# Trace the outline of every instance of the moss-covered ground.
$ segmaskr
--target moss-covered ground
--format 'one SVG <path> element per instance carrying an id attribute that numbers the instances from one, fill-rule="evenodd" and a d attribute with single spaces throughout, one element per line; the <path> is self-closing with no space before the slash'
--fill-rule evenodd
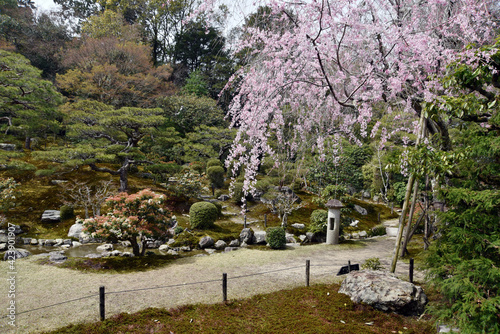
<path id="1" fill-rule="evenodd" d="M 58 329 L 50 333 L 83 333 L 87 334 L 108 333 L 267 333 L 344 333 L 381 333 L 414 334 L 432 333 L 435 329 L 429 320 L 384 313 L 369 306 L 352 303 L 349 297 L 337 293 L 339 285 L 332 285 L 317 285 L 255 296 L 247 299 L 230 301 L 226 304 L 200 305 L 191 305 L 169 310 L 152 308 L 133 314 L 122 313 L 101 322 L 73 325 Z"/>

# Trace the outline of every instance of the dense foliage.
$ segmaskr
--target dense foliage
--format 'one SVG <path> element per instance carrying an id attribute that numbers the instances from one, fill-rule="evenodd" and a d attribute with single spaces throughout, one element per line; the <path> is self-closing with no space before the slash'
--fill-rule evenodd
<path id="1" fill-rule="evenodd" d="M 207 202 L 197 202 L 192 205 L 189 211 L 189 220 L 191 228 L 196 229 L 209 229 L 213 227 L 216 220 L 219 214 L 217 207 L 213 203 Z"/>
<path id="2" fill-rule="evenodd" d="M 106 204 L 109 208 L 109 212 L 103 216 L 98 216 L 83 220 L 84 232 L 89 233 L 92 237 L 110 240 L 127 240 L 131 242 L 134 255 L 145 255 L 146 245 L 145 241 L 147 237 L 165 237 L 168 229 L 171 225 L 170 216 L 170 212 L 162 205 L 166 196 L 155 193 L 148 189 L 145 189 L 135 194 L 129 195 L 125 193 L 121 193 L 106 200 Z"/>
<path id="3" fill-rule="evenodd" d="M 266 241 L 272 249 L 282 249 L 285 247 L 286 243 L 286 235 L 285 230 L 281 227 L 271 227 L 273 228 L 268 228 L 266 232 Z"/>

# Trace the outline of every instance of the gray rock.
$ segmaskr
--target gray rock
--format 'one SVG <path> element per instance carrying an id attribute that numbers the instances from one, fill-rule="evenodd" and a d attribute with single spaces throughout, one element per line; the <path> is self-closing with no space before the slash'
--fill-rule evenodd
<path id="1" fill-rule="evenodd" d="M 199 241 L 199 245 L 201 249 L 209 248 L 213 246 L 214 246 L 214 240 L 209 236 L 205 236 Z"/>
<path id="2" fill-rule="evenodd" d="M 211 255 L 212 253 L 213 255 L 216 251 L 215 249 L 211 248 L 205 248 L 204 251 Z"/>
<path id="3" fill-rule="evenodd" d="M 175 239 L 170 239 L 167 241 L 167 245 L 171 245 L 171 244 L 175 243 Z"/>
<path id="4" fill-rule="evenodd" d="M 75 223 L 70 228 L 67 236 L 69 237 L 80 238 L 83 228 L 83 224 Z"/>
<path id="5" fill-rule="evenodd" d="M 34 238 L 32 240 L 31 238 L 30 244 L 33 245 L 38 245 L 38 240 Z"/>
<path id="6" fill-rule="evenodd" d="M 71 247 L 72 243 L 72 240 L 70 239 L 64 239 L 63 242 L 64 245 L 70 245 Z"/>
<path id="7" fill-rule="evenodd" d="M 228 200 L 231 198 L 227 195 L 223 195 L 225 194 L 221 195 L 218 197 L 219 202 L 220 201 L 224 201 L 223 202 Z"/>
<path id="8" fill-rule="evenodd" d="M 124 247 L 132 247 L 131 242 L 127 240 L 123 241 L 121 241 L 121 245 Z"/>
<path id="9" fill-rule="evenodd" d="M 229 252 L 234 251 L 239 249 L 239 247 L 226 247 L 224 250 L 224 252 Z"/>
<path id="10" fill-rule="evenodd" d="M 23 244 L 27 245 L 30 244 L 31 244 L 31 238 L 22 238 L 23 242 Z"/>
<path id="11" fill-rule="evenodd" d="M 83 245 L 79 242 L 75 241 L 72 242 L 72 247 L 77 247 Z"/>
<path id="12" fill-rule="evenodd" d="M 366 231 L 360 231 L 359 233 L 359 237 L 361 238 L 365 238 L 369 236 L 368 235 Z"/>
<path id="13" fill-rule="evenodd" d="M 251 228 L 245 228 L 241 231 L 240 236 L 240 238 L 239 238 L 242 243 L 251 244 L 253 241 L 254 232 L 253 231 Z"/>
<path id="14" fill-rule="evenodd" d="M 18 225 L 11 225 L 8 230 L 8 232 L 12 232 L 16 235 L 24 233 L 23 232 L 20 226 Z"/>
<path id="15" fill-rule="evenodd" d="M 121 256 L 122 252 L 118 251 L 119 250 L 114 250 L 110 252 L 110 255 L 113 256 Z"/>
<path id="16" fill-rule="evenodd" d="M 297 242 L 294 235 L 292 234 L 287 233 L 286 236 L 286 243 L 295 243 Z"/>
<path id="17" fill-rule="evenodd" d="M 134 254 L 130 252 L 122 252 L 120 256 L 125 257 L 134 257 Z"/>
<path id="18" fill-rule="evenodd" d="M 367 270 L 365 271 L 356 271 L 349 273 L 342 283 L 339 293 L 347 294 L 354 303 L 365 303 L 385 312 L 394 312 L 406 315 L 417 315 L 423 312 L 427 302 L 427 298 L 421 287 L 415 285 L 401 280 L 388 272 Z"/>
<path id="19" fill-rule="evenodd" d="M 178 252 L 172 249 L 169 249 L 167 252 L 168 256 L 169 255 L 177 256 L 178 254 Z"/>
<path id="20" fill-rule="evenodd" d="M 441 333 L 459 333 L 460 331 L 460 329 L 456 328 L 450 328 L 449 326 L 445 325 L 439 325 L 438 330 L 438 334 Z"/>
<path id="21" fill-rule="evenodd" d="M 96 250 L 101 252 L 112 251 L 113 249 L 113 245 L 111 244 L 105 244 L 98 246 L 96 249 Z"/>
<path id="22" fill-rule="evenodd" d="M 0 243 L 7 243 L 9 239 L 7 235 L 7 234 L 2 233 L 1 235 L 0 233 Z"/>
<path id="23" fill-rule="evenodd" d="M 256 231 L 258 232 L 254 232 L 254 236 L 253 241 L 254 244 L 264 244 L 264 246 L 267 242 L 266 241 L 266 232 L 264 231 Z"/>
<path id="24" fill-rule="evenodd" d="M 167 245 L 165 244 L 163 246 L 162 244 L 159 248 L 159 251 L 167 251 L 171 248 Z"/>
<path id="25" fill-rule="evenodd" d="M 248 245 L 246 242 L 242 242 L 240 245 L 240 247 L 244 248 L 249 246 Z"/>
<path id="26" fill-rule="evenodd" d="M 55 240 L 51 239 L 47 239 L 46 241 L 45 239 L 44 246 L 53 246 L 57 244 L 57 242 Z"/>
<path id="27" fill-rule="evenodd" d="M 43 222 L 59 222 L 60 220 L 60 211 L 58 210 L 45 210 L 42 215 L 41 220 Z"/>
<path id="28" fill-rule="evenodd" d="M 27 257 L 31 255 L 32 254 L 28 251 L 24 249 L 16 248 L 18 249 L 6 251 L 4 255 L 4 259 L 5 261 L 10 260 L 18 259 Z"/>
<path id="29" fill-rule="evenodd" d="M 301 242 L 304 242 L 309 239 L 307 237 L 306 235 L 300 235 L 299 238 Z"/>
<path id="30" fill-rule="evenodd" d="M 191 250 L 190 246 L 183 246 L 179 248 L 181 249 L 180 250 L 184 252 L 190 252 Z"/>
<path id="31" fill-rule="evenodd" d="M 240 241 L 237 239 L 232 240 L 229 244 L 229 247 L 239 247 L 240 245 Z"/>
<path id="32" fill-rule="evenodd" d="M 84 257 L 89 258 L 101 258 L 102 256 L 102 254 L 98 254 L 93 253 L 89 254 L 88 254 Z"/>
<path id="33" fill-rule="evenodd" d="M 64 240 L 62 239 L 56 239 L 55 242 L 56 240 L 56 244 L 53 246 L 57 247 L 63 245 Z"/>
<path id="34" fill-rule="evenodd" d="M 295 223 L 291 225 L 293 227 L 297 229 L 305 229 L 305 224 Z"/>
<path id="35" fill-rule="evenodd" d="M 67 256 L 64 255 L 64 254 L 56 252 L 51 252 L 49 257 L 49 261 L 57 263 L 62 263 L 67 260 Z"/>
<path id="36" fill-rule="evenodd" d="M 373 201 L 378 203 L 380 199 L 381 198 L 377 195 L 376 194 L 373 198 Z"/>
<path id="37" fill-rule="evenodd" d="M 0 251 L 4 251 L 8 249 L 8 247 L 7 243 L 0 243 Z"/>
<path id="38" fill-rule="evenodd" d="M 225 248 L 227 245 L 227 243 L 223 240 L 219 240 L 215 243 L 214 247 L 218 250 L 221 250 Z"/>
<path id="39" fill-rule="evenodd" d="M 64 184 L 68 182 L 67 180 L 51 180 L 50 183 L 54 185 L 59 185 Z"/>
<path id="40" fill-rule="evenodd" d="M 64 244 L 60 247 L 65 250 L 71 248 L 71 245 Z"/>
<path id="41" fill-rule="evenodd" d="M 10 151 L 15 151 L 16 147 L 15 144 L 0 143 L 0 148 L 1 150 Z"/>
<path id="42" fill-rule="evenodd" d="M 316 242 L 317 240 L 316 234 L 312 232 L 306 232 L 306 236 L 309 241 L 312 242 Z"/>
<path id="43" fill-rule="evenodd" d="M 41 246 L 45 245 L 46 241 L 45 239 L 38 239 L 38 244 Z"/>
<path id="44" fill-rule="evenodd" d="M 364 208 L 356 204 L 355 203 L 354 208 L 355 210 L 362 215 L 366 215 L 368 214 L 367 209 Z"/>
<path id="45" fill-rule="evenodd" d="M 363 197 L 366 198 L 370 198 L 371 197 L 369 192 L 368 191 L 364 191 L 362 194 Z"/>

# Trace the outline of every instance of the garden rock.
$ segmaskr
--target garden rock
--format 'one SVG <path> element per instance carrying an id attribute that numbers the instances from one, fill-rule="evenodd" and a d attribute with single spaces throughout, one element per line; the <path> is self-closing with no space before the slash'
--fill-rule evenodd
<path id="1" fill-rule="evenodd" d="M 305 224 L 297 223 L 295 223 L 291 225 L 293 228 L 300 229 L 300 230 L 305 229 Z"/>
<path id="2" fill-rule="evenodd" d="M 58 210 L 45 210 L 42 215 L 41 220 L 43 222 L 59 222 L 60 220 L 60 211 Z"/>
<path id="3" fill-rule="evenodd" d="M 229 244 L 229 247 L 239 247 L 240 245 L 240 241 L 237 239 L 232 240 Z"/>
<path id="4" fill-rule="evenodd" d="M 114 250 L 110 252 L 110 255 L 113 256 L 121 256 L 122 252 L 118 251 L 119 250 Z"/>
<path id="5" fill-rule="evenodd" d="M 258 232 L 254 232 L 253 243 L 256 244 L 264 244 L 264 246 L 267 242 L 266 241 L 266 232 L 264 231 L 256 231 Z"/>
<path id="6" fill-rule="evenodd" d="M 218 250 L 221 250 L 225 248 L 227 245 L 227 243 L 223 240 L 219 240 L 215 243 L 214 247 Z"/>
<path id="7" fill-rule="evenodd" d="M 216 249 L 210 248 L 205 248 L 204 250 L 210 255 L 215 253 L 216 251 Z"/>
<path id="8" fill-rule="evenodd" d="M 0 243 L 7 243 L 9 238 L 8 238 L 7 234 L 3 233 L 1 234 L 0 235 Z"/>
<path id="9" fill-rule="evenodd" d="M 134 254 L 130 252 L 122 252 L 120 256 L 123 257 L 134 257 Z"/>
<path id="10" fill-rule="evenodd" d="M 23 242 L 23 244 L 27 245 L 31 243 L 31 238 L 22 238 Z"/>
<path id="11" fill-rule="evenodd" d="M 294 235 L 292 234 L 287 233 L 286 236 L 286 243 L 295 243 L 297 242 Z"/>
<path id="12" fill-rule="evenodd" d="M 91 253 L 92 254 L 88 254 L 84 257 L 89 258 L 101 258 L 102 256 L 101 254 Z"/>
<path id="13" fill-rule="evenodd" d="M 15 151 L 16 146 L 15 145 L 15 144 L 0 143 L 0 148 L 1 150 L 10 151 Z"/>
<path id="14" fill-rule="evenodd" d="M 31 238 L 30 244 L 33 245 L 38 245 L 38 240 L 34 238 L 32 240 Z"/>
<path id="15" fill-rule="evenodd" d="M 359 234 L 359 238 L 364 238 L 368 237 L 368 235 L 366 231 L 360 231 Z"/>
<path id="16" fill-rule="evenodd" d="M 70 228 L 67 236 L 69 237 L 80 238 L 83 228 L 83 224 L 75 223 Z"/>
<path id="17" fill-rule="evenodd" d="M 53 246 L 57 247 L 63 245 L 64 242 L 63 239 L 57 239 L 55 240 L 56 244 Z"/>
<path id="18" fill-rule="evenodd" d="M 226 247 L 224 250 L 224 252 L 228 252 L 237 250 L 240 248 L 236 247 Z"/>
<path id="19" fill-rule="evenodd" d="M 299 238 L 301 242 L 307 242 L 308 239 L 306 235 L 300 235 Z"/>
<path id="20" fill-rule="evenodd" d="M 180 250 L 184 252 L 190 252 L 191 250 L 190 246 L 183 246 L 179 248 L 181 249 Z"/>
<path id="21" fill-rule="evenodd" d="M 163 244 L 165 245 L 161 245 L 159 248 L 159 251 L 168 251 L 170 249 L 169 245 Z"/>
<path id="22" fill-rule="evenodd" d="M 0 251 L 4 251 L 8 249 L 7 243 L 0 243 Z"/>
<path id="23" fill-rule="evenodd" d="M 32 254 L 28 251 L 23 249 L 17 249 L 13 250 L 10 250 L 4 253 L 4 261 L 23 258 L 30 256 Z"/>
<path id="24" fill-rule="evenodd" d="M 240 240 L 242 243 L 251 244 L 253 241 L 254 232 L 253 231 L 251 228 L 245 228 L 241 231 L 240 236 Z"/>
<path id="25" fill-rule="evenodd" d="M 66 256 L 61 252 L 50 252 L 49 261 L 56 263 L 62 263 L 67 260 L 67 256 Z"/>
<path id="26" fill-rule="evenodd" d="M 111 244 L 105 244 L 98 246 L 96 249 L 96 250 L 101 252 L 112 251 L 113 249 L 113 245 Z"/>
<path id="27" fill-rule="evenodd" d="M 228 200 L 231 198 L 227 195 L 223 194 L 222 196 L 221 194 L 218 198 L 219 201 L 223 201 L 223 202 Z"/>
<path id="28" fill-rule="evenodd" d="M 209 236 L 205 236 L 200 240 L 199 245 L 201 249 L 204 249 L 209 248 L 213 246 L 214 246 L 214 240 Z"/>
<path id="29" fill-rule="evenodd" d="M 411 283 L 403 281 L 388 272 L 378 271 L 365 270 L 361 271 L 354 271 L 348 274 L 341 286 L 339 292 L 348 295 L 354 303 L 365 303 L 385 312 L 394 312 L 405 315 L 417 315 L 423 312 L 427 302 L 427 298 L 422 288 Z"/>
<path id="30" fill-rule="evenodd" d="M 72 242 L 72 247 L 77 247 L 83 245 L 79 242 L 75 241 Z"/>
<path id="31" fill-rule="evenodd" d="M 169 249 L 167 252 L 168 255 L 172 255 L 174 256 L 178 255 L 178 252 L 172 249 Z"/>
<path id="32" fill-rule="evenodd" d="M 56 245 L 57 242 L 55 240 L 51 239 L 47 239 L 46 241 L 45 239 L 44 246 L 52 246 Z"/>
<path id="33" fill-rule="evenodd" d="M 65 250 L 70 248 L 71 246 L 72 245 L 68 245 L 64 244 L 60 247 Z"/>
<path id="34" fill-rule="evenodd" d="M 364 208 L 356 204 L 355 203 L 354 208 L 359 214 L 363 215 L 367 215 L 368 213 L 367 209 Z"/>
<path id="35" fill-rule="evenodd" d="M 121 245 L 124 247 L 132 247 L 131 242 L 127 240 L 123 241 L 121 241 Z"/>

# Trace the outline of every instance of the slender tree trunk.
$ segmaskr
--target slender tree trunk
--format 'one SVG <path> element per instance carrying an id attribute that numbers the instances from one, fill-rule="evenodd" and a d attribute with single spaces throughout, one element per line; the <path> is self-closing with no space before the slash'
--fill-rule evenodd
<path id="1" fill-rule="evenodd" d="M 146 238 L 141 236 L 141 241 L 142 247 L 141 252 L 141 256 L 144 256 L 146 252 L 147 247 L 147 243 Z"/>
<path id="2" fill-rule="evenodd" d="M 125 161 L 119 171 L 120 179 L 120 187 L 119 191 L 122 192 L 126 192 L 128 189 L 128 174 L 129 162 L 128 158 L 125 158 Z"/>
<path id="3" fill-rule="evenodd" d="M 394 273 L 395 271 L 398 258 L 400 250 L 403 231 L 406 216 L 408 212 L 408 205 L 410 197 L 413 187 L 415 179 L 415 175 L 411 174 L 408 181 L 403 207 L 399 222 L 398 233 L 396 240 L 395 247 L 393 254 L 393 258 L 391 266 L 391 272 Z M 420 115 L 419 127 L 420 131 L 417 136 L 416 145 L 419 145 L 422 138 L 425 133 L 425 119 L 424 114 L 422 111 Z"/>
<path id="4" fill-rule="evenodd" d="M 412 201 L 409 215 L 405 230 L 404 236 L 405 236 L 400 254 L 401 257 L 403 257 L 407 251 L 407 246 L 410 239 L 411 238 L 410 231 L 416 204 L 418 191 L 418 181 L 415 181 L 414 186 L 412 198 Z"/>
<path id="5" fill-rule="evenodd" d="M 137 242 L 137 238 L 135 237 L 133 237 L 128 240 L 131 242 L 133 253 L 135 256 L 139 256 L 141 255 L 140 250 L 139 244 Z"/>

